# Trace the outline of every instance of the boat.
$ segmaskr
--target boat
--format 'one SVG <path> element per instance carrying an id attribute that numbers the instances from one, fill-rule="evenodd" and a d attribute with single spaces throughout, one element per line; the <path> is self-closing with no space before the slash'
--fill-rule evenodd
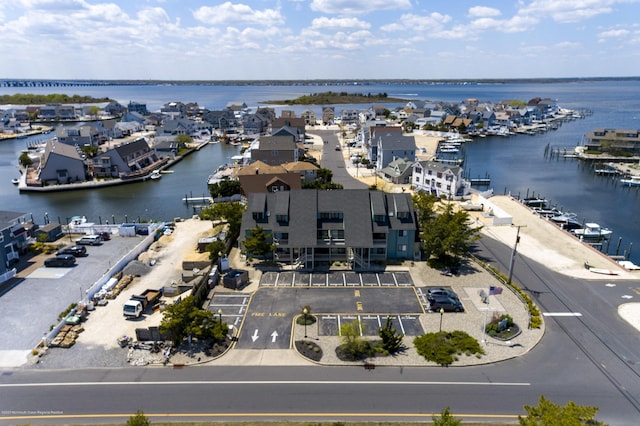
<path id="1" fill-rule="evenodd" d="M 529 198 L 524 198 L 523 202 L 527 207 L 532 208 L 536 207 L 538 208 L 542 208 L 546 209 L 547 208 L 548 200 L 537 197 L 533 197 Z"/>
<path id="2" fill-rule="evenodd" d="M 154 170 L 149 176 L 150 179 L 155 180 L 160 179 L 162 176 L 159 170 Z"/>
<path id="3" fill-rule="evenodd" d="M 581 239 L 606 239 L 614 232 L 606 228 L 602 228 L 599 224 L 590 222 L 592 223 L 585 223 L 584 228 L 580 229 L 576 229 L 572 231 L 573 233 Z"/>
<path id="4" fill-rule="evenodd" d="M 20 180 L 19 178 L 14 178 L 10 181 L 15 185 L 19 184 Z"/>
<path id="5" fill-rule="evenodd" d="M 561 213 L 554 216 L 549 217 L 549 219 L 556 224 L 562 229 L 569 231 L 580 229 L 584 226 L 577 220 L 577 217 L 575 213 Z"/>
<path id="6" fill-rule="evenodd" d="M 620 182 L 625 186 L 633 187 L 637 187 L 640 186 L 640 175 L 636 176 L 632 176 L 628 178 L 626 178 L 620 179 Z"/>

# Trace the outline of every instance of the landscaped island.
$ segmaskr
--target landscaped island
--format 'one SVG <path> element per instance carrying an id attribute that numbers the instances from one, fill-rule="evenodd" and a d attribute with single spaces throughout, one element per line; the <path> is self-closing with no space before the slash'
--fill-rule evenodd
<path id="1" fill-rule="evenodd" d="M 406 99 L 396 98 L 390 98 L 386 93 L 370 94 L 372 93 L 364 94 L 360 93 L 336 92 L 327 92 L 304 95 L 292 100 L 273 100 L 262 102 L 268 104 L 304 105 L 321 105 L 344 104 L 363 104 L 379 102 L 406 102 Z"/>
<path id="2" fill-rule="evenodd" d="M 96 103 L 109 102 L 110 98 L 95 98 L 88 96 L 74 95 L 70 96 L 65 94 L 49 94 L 45 95 L 37 94 L 14 94 L 12 95 L 0 95 L 0 105 L 5 104 L 24 105 L 57 103 L 66 104 L 75 104 Z"/>

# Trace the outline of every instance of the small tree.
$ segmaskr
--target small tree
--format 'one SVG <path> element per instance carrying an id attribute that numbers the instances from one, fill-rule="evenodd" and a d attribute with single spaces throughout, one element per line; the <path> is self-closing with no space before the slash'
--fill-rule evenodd
<path id="1" fill-rule="evenodd" d="M 462 424 L 461 420 L 457 419 L 450 414 L 450 409 L 448 406 L 442 410 L 440 417 L 432 416 L 433 426 L 458 426 Z"/>
<path id="2" fill-rule="evenodd" d="M 402 343 L 404 335 L 398 333 L 396 329 L 392 327 L 392 322 L 390 316 L 388 316 L 386 322 L 385 326 L 380 328 L 378 334 L 381 339 L 384 350 L 391 354 L 398 352 L 402 346 Z"/>
<path id="3" fill-rule="evenodd" d="M 151 421 L 145 416 L 143 411 L 139 409 L 139 410 L 136 411 L 135 415 L 131 416 L 126 422 L 126 426 L 149 426 L 151 425 Z"/>
<path id="4" fill-rule="evenodd" d="M 187 329 L 191 321 L 191 313 L 194 308 L 194 300 L 193 296 L 189 296 L 174 304 L 168 305 L 165 310 L 164 315 L 160 324 L 160 330 L 162 334 L 167 334 L 175 345 L 179 345 L 187 334 Z"/>
<path id="5" fill-rule="evenodd" d="M 527 413 L 526 417 L 518 416 L 520 426 L 542 426 L 546 425 L 571 426 L 587 425 L 594 426 L 604 426 L 605 424 L 594 419 L 599 408 L 591 406 L 581 406 L 571 401 L 563 406 L 554 403 L 548 400 L 541 395 L 537 406 L 531 406 L 525 405 L 524 408 Z"/>
<path id="6" fill-rule="evenodd" d="M 274 251 L 276 247 L 272 240 L 271 236 L 265 232 L 263 228 L 257 226 L 256 228 L 249 230 L 243 244 L 248 256 L 259 257 L 263 257 Z"/>
<path id="7" fill-rule="evenodd" d="M 23 152 L 20 156 L 19 158 L 19 162 L 22 167 L 26 168 L 32 165 L 33 162 L 27 152 Z"/>
<path id="8" fill-rule="evenodd" d="M 96 106 L 89 106 L 87 109 L 88 115 L 89 115 L 95 118 L 96 117 L 97 117 L 100 111 L 100 107 Z"/>
<path id="9" fill-rule="evenodd" d="M 360 359 L 363 355 L 367 353 L 369 347 L 368 343 L 361 338 L 361 329 L 364 330 L 364 325 L 358 320 L 352 320 L 354 321 L 347 322 L 341 325 L 340 330 L 340 335 L 343 342 L 341 348 L 347 357 L 352 360 Z"/>
<path id="10" fill-rule="evenodd" d="M 219 182 L 211 184 L 208 187 L 210 194 L 212 198 L 225 197 L 229 197 L 236 194 L 240 194 L 242 191 L 240 183 L 238 180 L 225 179 Z"/>

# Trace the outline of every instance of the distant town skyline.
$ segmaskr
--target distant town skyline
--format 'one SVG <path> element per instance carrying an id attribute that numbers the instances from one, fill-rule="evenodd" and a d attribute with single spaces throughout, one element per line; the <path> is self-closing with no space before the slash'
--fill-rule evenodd
<path id="1" fill-rule="evenodd" d="M 0 46 L 3 56 L 0 78 L 63 79 L 215 80 L 316 79 L 486 79 L 638 76 L 640 67 L 640 0 L 487 0 L 483 1 L 353 0 L 273 0 L 213 2 L 202 0 L 0 0 Z"/>

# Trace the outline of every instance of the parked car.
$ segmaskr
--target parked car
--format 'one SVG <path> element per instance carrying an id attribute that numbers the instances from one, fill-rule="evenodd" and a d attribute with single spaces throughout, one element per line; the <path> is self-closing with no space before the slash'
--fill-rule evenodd
<path id="1" fill-rule="evenodd" d="M 57 255 L 54 257 L 49 258 L 45 260 L 44 265 L 47 267 L 69 267 L 75 264 L 76 260 L 74 256 L 69 254 L 65 254 L 61 255 Z"/>
<path id="2" fill-rule="evenodd" d="M 433 312 L 438 312 L 441 308 L 447 312 L 463 312 L 464 308 L 459 300 L 444 296 L 435 296 L 431 298 L 428 298 L 430 310 Z"/>
<path id="3" fill-rule="evenodd" d="M 75 245 L 73 246 L 66 247 L 60 250 L 56 253 L 58 256 L 63 255 L 71 255 L 75 257 L 79 257 L 84 256 L 87 254 L 86 249 L 84 246 Z"/>
<path id="4" fill-rule="evenodd" d="M 446 288 L 440 287 L 432 287 L 427 290 L 427 297 L 436 297 L 438 296 L 449 297 L 455 300 L 459 300 L 459 298 L 457 294 L 453 291 Z"/>
<path id="5" fill-rule="evenodd" d="M 336 152 L 337 151 L 341 151 L 341 147 L 338 143 L 335 147 Z"/>
<path id="6" fill-rule="evenodd" d="M 109 241 L 111 238 L 111 234 L 108 232 L 100 232 L 97 234 L 101 236 L 102 241 Z"/>
<path id="7" fill-rule="evenodd" d="M 102 241 L 102 237 L 99 235 L 93 234 L 95 235 L 86 235 L 80 238 L 75 241 L 77 245 L 100 245 Z"/>

